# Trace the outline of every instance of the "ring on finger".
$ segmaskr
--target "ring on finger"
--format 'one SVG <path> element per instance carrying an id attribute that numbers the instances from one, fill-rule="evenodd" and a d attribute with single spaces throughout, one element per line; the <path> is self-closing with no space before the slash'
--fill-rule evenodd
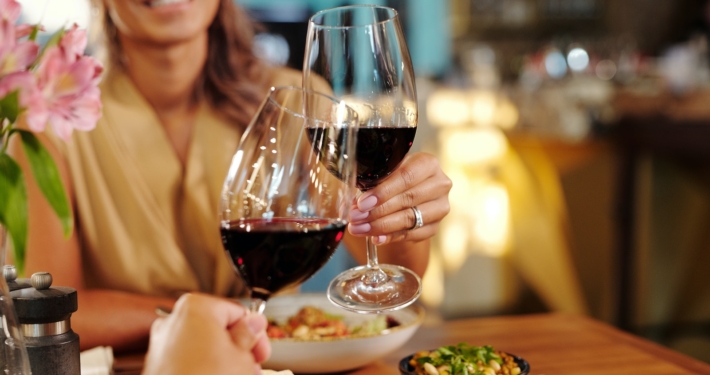
<path id="1" fill-rule="evenodd" d="M 421 212 L 416 206 L 411 207 L 411 208 L 414 214 L 415 220 L 414 225 L 410 228 L 409 229 L 411 230 L 423 227 L 424 224 Z"/>

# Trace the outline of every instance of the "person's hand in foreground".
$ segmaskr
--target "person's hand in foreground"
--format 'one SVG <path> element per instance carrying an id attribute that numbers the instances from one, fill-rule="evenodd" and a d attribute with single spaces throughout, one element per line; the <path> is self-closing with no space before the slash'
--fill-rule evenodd
<path id="1" fill-rule="evenodd" d="M 271 350 L 266 333 L 267 319 L 261 314 L 250 314 L 246 308 L 234 302 L 219 298 L 200 294 L 185 294 L 176 303 L 173 312 L 167 317 L 158 318 L 152 326 L 143 375 L 224 374 L 261 374 L 260 363 L 268 358 Z"/>

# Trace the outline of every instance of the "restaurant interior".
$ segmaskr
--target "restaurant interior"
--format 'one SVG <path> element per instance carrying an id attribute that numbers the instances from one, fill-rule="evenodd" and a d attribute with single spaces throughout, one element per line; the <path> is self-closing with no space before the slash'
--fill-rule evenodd
<path id="1" fill-rule="evenodd" d="M 432 323 L 458 318 L 555 312 L 584 314 L 710 364 L 710 284 L 706 279 L 710 266 L 710 56 L 710 1 L 694 0 L 368 0 L 399 10 L 417 77 L 419 122 L 413 150 L 434 153 L 454 185 L 449 197 L 451 209 L 432 241 L 432 252 L 420 299 Z M 318 10 L 358 2 L 339 0 L 238 0 L 262 26 L 254 45 L 259 55 L 271 63 L 301 69 L 308 17 Z M 331 278 L 354 262 L 340 250 L 320 272 L 301 287 L 301 291 L 323 291 Z M 44 10 L 45 26 L 51 30 L 53 17 L 89 23 L 90 10 L 75 6 L 73 14 Z M 26 7 L 26 17 L 36 16 L 32 7 Z"/>
<path id="2" fill-rule="evenodd" d="M 428 309 L 428 320 L 555 311 L 585 314 L 710 363 L 710 290 L 704 276 L 710 268 L 707 231 L 710 221 L 709 139 L 710 106 L 710 71 L 707 39 L 710 28 L 710 4 L 701 0 L 641 0 L 393 0 L 366 2 L 394 7 L 400 12 L 416 73 L 420 114 L 414 149 L 436 154 L 454 185 L 450 195 L 451 210 L 435 239 L 421 299 Z M 265 26 L 256 43 L 265 59 L 301 70 L 307 18 L 317 10 L 357 2 L 332 0 L 308 1 L 240 1 Z M 350 262 L 341 251 L 328 266 L 301 288 L 305 291 L 323 291 L 328 281 Z"/>

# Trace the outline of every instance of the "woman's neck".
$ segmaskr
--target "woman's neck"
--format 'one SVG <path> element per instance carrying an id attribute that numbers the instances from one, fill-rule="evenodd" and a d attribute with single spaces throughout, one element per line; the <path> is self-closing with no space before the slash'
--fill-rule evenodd
<path id="1" fill-rule="evenodd" d="M 121 41 L 125 59 L 125 65 L 127 73 L 139 91 L 143 95 L 153 108 L 163 127 L 169 140 L 174 148 L 176 155 L 184 165 L 187 159 L 194 120 L 197 106 L 194 100 L 195 87 L 201 75 L 206 61 L 208 40 L 206 31 L 204 34 L 185 42 L 169 46 L 159 46 L 141 43 L 125 38 Z"/>
<path id="2" fill-rule="evenodd" d="M 159 114 L 164 113 L 190 111 L 194 105 L 193 100 L 196 84 L 202 74 L 207 55 L 207 33 L 184 42 L 167 46 L 161 46 L 143 43 L 126 38 L 122 38 L 121 42 L 125 60 L 125 66 L 127 73 L 139 91 Z"/>

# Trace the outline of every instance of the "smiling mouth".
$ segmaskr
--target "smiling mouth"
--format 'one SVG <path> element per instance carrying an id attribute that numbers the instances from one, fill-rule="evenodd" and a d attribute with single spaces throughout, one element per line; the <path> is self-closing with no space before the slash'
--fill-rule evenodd
<path id="1" fill-rule="evenodd" d="M 143 2 L 143 4 L 149 7 L 154 8 L 169 5 L 175 4 L 186 3 L 190 2 L 192 0 L 147 0 Z"/>

